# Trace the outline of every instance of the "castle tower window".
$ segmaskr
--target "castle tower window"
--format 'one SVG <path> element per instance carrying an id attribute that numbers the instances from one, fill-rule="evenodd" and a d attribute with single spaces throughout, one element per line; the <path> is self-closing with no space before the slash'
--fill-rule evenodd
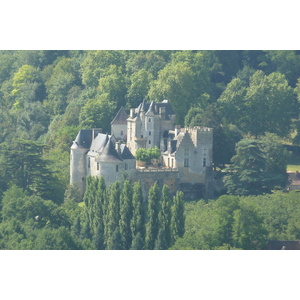
<path id="1" fill-rule="evenodd" d="M 119 166 L 117 164 L 116 166 L 116 172 L 120 171 L 119 170 Z"/>
<path id="2" fill-rule="evenodd" d="M 184 158 L 184 167 L 189 167 L 189 158 Z"/>
<path id="3" fill-rule="evenodd" d="M 88 168 L 90 168 L 90 157 L 88 157 Z"/>
<path id="4" fill-rule="evenodd" d="M 203 167 L 206 167 L 206 158 L 203 158 Z"/>

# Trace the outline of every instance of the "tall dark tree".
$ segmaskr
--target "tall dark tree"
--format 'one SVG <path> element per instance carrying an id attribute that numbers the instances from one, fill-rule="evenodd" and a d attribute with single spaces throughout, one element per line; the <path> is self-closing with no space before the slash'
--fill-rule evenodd
<path id="1" fill-rule="evenodd" d="M 43 152 L 46 146 L 33 141 L 23 140 L 18 139 L 10 144 L 2 144 L 0 151 L 0 160 L 1 164 L 0 169 L 0 173 L 5 174 L 5 178 L 7 182 L 13 183 L 22 188 L 28 191 L 32 194 L 35 194 L 44 198 L 52 200 L 59 203 L 63 200 L 60 195 L 57 194 L 56 189 L 57 182 L 50 171 L 47 165 L 47 161 L 43 159 Z"/>
<path id="2" fill-rule="evenodd" d="M 138 233 L 140 233 L 140 236 L 143 241 L 145 237 L 145 218 L 144 207 L 142 189 L 140 181 L 138 181 L 134 183 L 133 192 L 133 197 L 132 201 L 133 209 L 133 215 L 131 221 L 131 234 L 133 238 L 137 236 Z"/>
<path id="3" fill-rule="evenodd" d="M 106 245 L 108 245 L 109 241 L 111 241 L 113 235 L 118 228 L 118 235 L 120 235 L 119 227 L 120 213 L 120 184 L 118 181 L 113 183 L 109 186 L 108 205 L 106 216 L 105 233 L 105 237 Z"/>
<path id="4" fill-rule="evenodd" d="M 171 222 L 172 237 L 173 243 L 178 238 L 183 236 L 185 229 L 184 230 L 184 225 L 185 219 L 184 214 L 183 193 L 181 192 L 176 192 L 176 194 L 173 199 L 172 213 Z"/>
<path id="5" fill-rule="evenodd" d="M 168 186 L 164 185 L 162 189 L 161 203 L 161 207 L 158 214 L 159 224 L 159 228 L 162 234 L 157 237 L 160 239 L 160 248 L 161 250 L 164 245 L 166 250 L 168 248 L 171 246 L 171 212 L 172 202 L 170 192 Z M 162 241 L 162 238 L 166 239 L 164 240 L 166 241 Z"/>
<path id="6" fill-rule="evenodd" d="M 149 190 L 148 203 L 148 221 L 146 225 L 145 247 L 146 249 L 150 250 L 154 249 L 155 245 L 155 241 L 157 237 L 159 228 L 158 216 L 160 195 L 160 190 L 158 185 L 157 182 L 152 186 L 151 186 Z"/>
<path id="7" fill-rule="evenodd" d="M 122 237 L 124 249 L 129 249 L 131 245 L 132 241 L 131 229 L 130 225 L 133 213 L 132 200 L 132 192 L 133 194 L 131 183 L 127 180 L 125 180 L 123 186 L 120 198 L 120 219 L 119 223 L 120 233 Z"/>

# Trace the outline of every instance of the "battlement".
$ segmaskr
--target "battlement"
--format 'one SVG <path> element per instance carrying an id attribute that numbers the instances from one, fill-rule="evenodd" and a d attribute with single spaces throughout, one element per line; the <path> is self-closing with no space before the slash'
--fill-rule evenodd
<path id="1" fill-rule="evenodd" d="M 205 127 L 197 126 L 193 126 L 195 127 L 188 127 L 180 128 L 180 131 L 185 132 L 191 132 L 195 131 L 200 132 L 207 132 L 211 133 L 213 132 L 213 128 Z"/>

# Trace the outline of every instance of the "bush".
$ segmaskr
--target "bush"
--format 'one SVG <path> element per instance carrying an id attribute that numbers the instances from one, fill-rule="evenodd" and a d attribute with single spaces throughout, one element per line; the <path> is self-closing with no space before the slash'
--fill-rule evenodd
<path id="1" fill-rule="evenodd" d="M 161 154 L 159 149 L 158 147 L 154 147 L 154 148 L 145 149 L 143 148 L 139 148 L 136 152 L 136 156 L 137 160 L 145 162 L 148 164 L 151 162 L 151 159 L 159 159 Z"/>

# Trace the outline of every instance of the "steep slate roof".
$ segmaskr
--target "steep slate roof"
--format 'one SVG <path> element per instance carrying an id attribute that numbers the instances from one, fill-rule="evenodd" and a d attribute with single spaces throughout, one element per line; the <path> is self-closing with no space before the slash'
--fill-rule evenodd
<path id="1" fill-rule="evenodd" d="M 92 140 L 92 130 L 90 129 L 86 129 L 88 130 L 80 130 L 74 142 L 77 146 L 85 148 L 90 148 Z"/>
<path id="2" fill-rule="evenodd" d="M 102 161 L 113 162 L 122 161 L 122 159 L 117 152 L 111 140 L 111 138 L 109 138 L 102 152 L 99 157 L 99 160 Z"/>
<path id="3" fill-rule="evenodd" d="M 171 105 L 168 100 L 164 100 L 160 103 L 154 102 L 148 103 L 144 102 L 140 103 L 138 107 L 136 108 L 135 109 L 135 114 L 133 118 L 135 118 L 139 113 L 141 111 L 147 112 L 146 114 L 151 111 L 153 114 L 158 115 L 159 113 L 159 108 L 161 107 L 165 107 L 166 113 L 166 118 L 169 119 L 168 115 L 175 115 L 175 113 Z"/>
<path id="4" fill-rule="evenodd" d="M 127 124 L 127 120 L 128 116 L 123 106 L 122 106 L 113 120 L 112 120 L 111 124 L 119 124 L 124 125 L 124 124 L 126 125 Z"/>
<path id="5" fill-rule="evenodd" d="M 104 148 L 108 140 L 108 134 L 98 133 L 98 135 L 94 139 L 91 144 L 90 150 L 93 151 L 97 152 Z"/>
<path id="6" fill-rule="evenodd" d="M 125 144 L 121 144 L 120 146 L 121 150 L 121 158 L 124 159 L 135 159 L 135 158 L 132 154 L 128 148 Z"/>

